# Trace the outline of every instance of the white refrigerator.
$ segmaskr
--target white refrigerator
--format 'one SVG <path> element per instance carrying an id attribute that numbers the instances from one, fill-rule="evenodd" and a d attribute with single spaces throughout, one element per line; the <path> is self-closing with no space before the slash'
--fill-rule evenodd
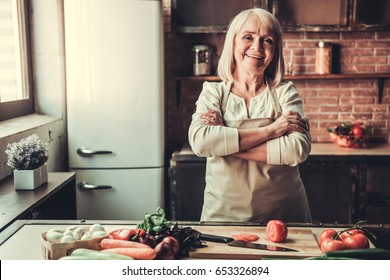
<path id="1" fill-rule="evenodd" d="M 64 5 L 66 72 L 69 169 L 76 172 L 77 219 L 143 220 L 145 213 L 155 212 L 158 206 L 164 207 L 164 109 L 163 86 L 163 31 L 161 1 L 153 0 L 65 0 Z"/>

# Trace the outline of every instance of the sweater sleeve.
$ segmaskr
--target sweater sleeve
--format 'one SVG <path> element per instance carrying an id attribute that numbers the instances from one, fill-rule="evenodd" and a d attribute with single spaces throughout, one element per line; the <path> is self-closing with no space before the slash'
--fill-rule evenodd
<path id="1" fill-rule="evenodd" d="M 222 99 L 226 85 L 222 82 L 216 83 L 208 82 L 204 82 L 202 90 L 196 103 L 196 108 L 195 112 L 192 116 L 192 121 L 188 133 L 189 143 L 193 151 L 196 155 L 205 157 L 216 156 L 225 156 L 239 151 L 239 137 L 237 129 L 224 126 L 213 126 L 205 125 L 203 120 L 199 117 L 210 109 L 220 112 L 223 117 L 221 106 Z"/>
<path id="2" fill-rule="evenodd" d="M 295 166 L 305 161 L 309 155 L 311 148 L 311 138 L 310 133 L 293 132 L 286 135 L 271 140 L 267 142 L 267 163 L 277 165 L 286 165 Z M 302 107 L 302 101 L 295 86 L 291 81 L 276 90 L 280 105 L 283 113 L 287 111 L 295 111 L 299 113 L 301 117 L 305 117 Z"/>

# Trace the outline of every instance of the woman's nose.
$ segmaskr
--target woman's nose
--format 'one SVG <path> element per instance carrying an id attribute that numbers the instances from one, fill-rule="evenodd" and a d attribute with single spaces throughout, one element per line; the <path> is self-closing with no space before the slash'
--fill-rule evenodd
<path id="1" fill-rule="evenodd" d="M 258 51 L 263 49 L 263 45 L 261 41 L 262 40 L 253 40 L 251 47 L 253 50 Z"/>

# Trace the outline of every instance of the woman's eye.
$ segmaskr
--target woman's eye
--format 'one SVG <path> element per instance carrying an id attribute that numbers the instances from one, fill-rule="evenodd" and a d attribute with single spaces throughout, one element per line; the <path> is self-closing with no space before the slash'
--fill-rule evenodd
<path id="1" fill-rule="evenodd" d="M 242 38 L 245 40 L 252 40 L 252 36 L 248 35 L 246 35 Z"/>
<path id="2" fill-rule="evenodd" d="M 273 44 L 273 40 L 270 38 L 265 38 L 263 41 L 267 44 L 272 45 Z"/>

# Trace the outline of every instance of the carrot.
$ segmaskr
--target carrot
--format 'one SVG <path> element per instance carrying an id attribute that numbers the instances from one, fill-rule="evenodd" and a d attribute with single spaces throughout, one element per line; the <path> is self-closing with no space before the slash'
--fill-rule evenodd
<path id="1" fill-rule="evenodd" d="M 156 253 L 154 249 L 150 248 L 126 248 L 118 247 L 116 248 L 111 248 L 102 250 L 101 252 L 108 252 L 123 255 L 134 258 L 134 259 L 139 260 L 152 260 L 156 257 Z"/>
<path id="2" fill-rule="evenodd" d="M 102 238 L 100 245 L 103 248 L 101 249 L 118 248 L 148 248 L 150 249 L 151 247 L 145 244 L 139 242 L 133 241 L 122 240 L 118 239 L 104 238 L 103 240 Z"/>
<path id="3" fill-rule="evenodd" d="M 259 236 L 254 234 L 246 233 L 238 233 L 240 234 L 235 234 L 231 236 L 236 240 L 239 240 L 247 242 L 253 242 L 258 240 L 259 238 Z"/>

